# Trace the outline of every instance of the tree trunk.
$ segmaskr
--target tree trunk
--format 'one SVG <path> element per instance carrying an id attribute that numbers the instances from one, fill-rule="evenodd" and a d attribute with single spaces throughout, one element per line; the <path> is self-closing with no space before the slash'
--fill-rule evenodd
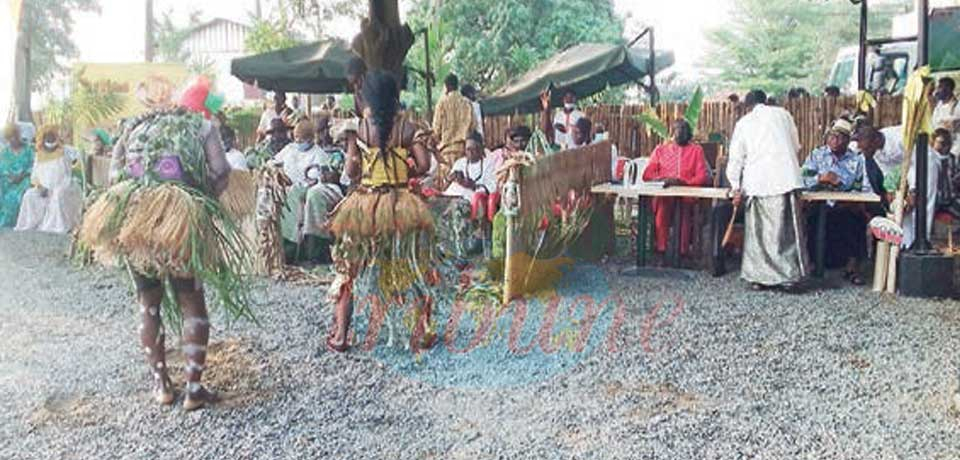
<path id="1" fill-rule="evenodd" d="M 154 12 L 154 0 L 146 0 L 145 5 L 146 9 L 145 28 L 145 62 L 154 62 L 155 54 L 155 42 L 154 40 L 155 36 L 154 31 L 155 27 Z"/>
<path id="2" fill-rule="evenodd" d="M 14 109 L 12 112 L 16 121 L 27 122 L 33 122 L 31 103 L 31 82 L 30 53 L 31 39 L 29 30 L 28 21 L 22 19 L 19 23 L 16 44 L 14 70 Z"/>
<path id="3" fill-rule="evenodd" d="M 369 13 L 367 18 L 363 19 L 361 23 L 361 33 L 354 38 L 352 48 L 365 62 L 369 69 L 387 71 L 399 77 L 403 76 L 403 65 L 408 52 L 414 42 L 414 36 L 409 26 L 400 23 L 398 0 L 368 0 Z"/>

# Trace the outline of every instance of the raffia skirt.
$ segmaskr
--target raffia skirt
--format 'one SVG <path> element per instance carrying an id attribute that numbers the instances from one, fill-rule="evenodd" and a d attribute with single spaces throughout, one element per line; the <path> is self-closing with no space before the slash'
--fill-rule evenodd
<path id="1" fill-rule="evenodd" d="M 256 183 L 252 173 L 236 171 L 230 175 L 229 184 L 218 202 L 197 190 L 180 184 L 170 183 L 148 186 L 132 181 L 125 181 L 108 188 L 86 211 L 78 232 L 78 241 L 84 248 L 92 250 L 97 261 L 109 265 L 115 265 L 122 260 L 138 273 L 158 277 L 194 277 L 206 272 L 245 272 L 249 255 L 246 239 L 235 222 L 255 211 Z"/>
<path id="2" fill-rule="evenodd" d="M 368 269 L 373 268 L 377 269 L 377 286 L 380 294 L 386 297 L 393 297 L 417 288 L 425 288 L 436 257 L 434 218 L 427 204 L 418 196 L 406 188 L 358 188 L 352 192 L 339 204 L 330 217 L 329 228 L 336 240 L 333 251 L 336 267 L 342 281 L 355 278 Z"/>

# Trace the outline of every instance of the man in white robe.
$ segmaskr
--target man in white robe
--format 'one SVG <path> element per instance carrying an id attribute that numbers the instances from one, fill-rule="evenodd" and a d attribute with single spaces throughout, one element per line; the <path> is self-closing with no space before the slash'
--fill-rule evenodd
<path id="1" fill-rule="evenodd" d="M 745 218 L 744 248 L 741 277 L 755 289 L 770 287 L 792 288 L 806 277 L 808 265 L 799 199 L 799 191 L 803 186 L 797 155 L 801 147 L 797 129 L 792 116 L 785 109 L 766 105 L 766 94 L 759 90 L 754 90 L 747 95 L 744 102 L 748 111 L 737 123 L 730 144 L 727 177 L 734 192 L 734 205 L 744 204 Z"/>

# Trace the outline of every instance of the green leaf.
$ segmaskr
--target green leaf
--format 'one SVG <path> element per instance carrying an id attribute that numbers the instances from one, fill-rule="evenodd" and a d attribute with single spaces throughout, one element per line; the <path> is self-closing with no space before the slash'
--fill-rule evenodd
<path id="1" fill-rule="evenodd" d="M 690 100 L 684 114 L 684 118 L 688 123 L 695 134 L 703 105 L 703 93 L 702 88 L 698 86 L 695 91 Z"/>
<path id="2" fill-rule="evenodd" d="M 669 131 L 666 125 L 659 117 L 653 109 L 648 107 L 645 111 L 635 117 L 635 119 L 642 123 L 646 126 L 648 135 L 651 131 L 656 134 L 662 139 L 670 139 Z"/>

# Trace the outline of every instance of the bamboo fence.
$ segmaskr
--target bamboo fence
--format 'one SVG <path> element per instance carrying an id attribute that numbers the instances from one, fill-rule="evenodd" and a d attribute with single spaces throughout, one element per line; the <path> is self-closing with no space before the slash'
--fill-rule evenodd
<path id="1" fill-rule="evenodd" d="M 662 140 L 654 134 L 648 132 L 636 118 L 647 106 L 642 105 L 628 105 L 618 106 L 601 105 L 585 108 L 584 112 L 596 125 L 601 122 L 609 134 L 609 138 L 618 148 L 621 155 L 629 157 L 647 156 Z M 855 96 L 834 98 L 803 98 L 786 101 L 784 107 L 792 114 L 797 125 L 802 147 L 799 160 L 803 161 L 808 153 L 824 142 L 824 134 L 833 121 L 845 112 L 853 112 L 856 106 Z M 742 109 L 732 102 L 705 102 L 696 131 L 698 140 L 703 141 L 718 137 L 727 141 L 732 134 L 736 122 L 742 114 Z M 539 115 L 509 115 L 485 118 L 484 129 L 488 145 L 493 146 L 503 143 L 509 129 L 513 126 L 522 124 L 533 128 L 539 126 Z M 872 117 L 879 127 L 899 125 L 901 116 L 901 96 L 879 96 Z M 686 107 L 685 103 L 660 103 L 655 110 L 668 125 L 683 116 Z"/>

